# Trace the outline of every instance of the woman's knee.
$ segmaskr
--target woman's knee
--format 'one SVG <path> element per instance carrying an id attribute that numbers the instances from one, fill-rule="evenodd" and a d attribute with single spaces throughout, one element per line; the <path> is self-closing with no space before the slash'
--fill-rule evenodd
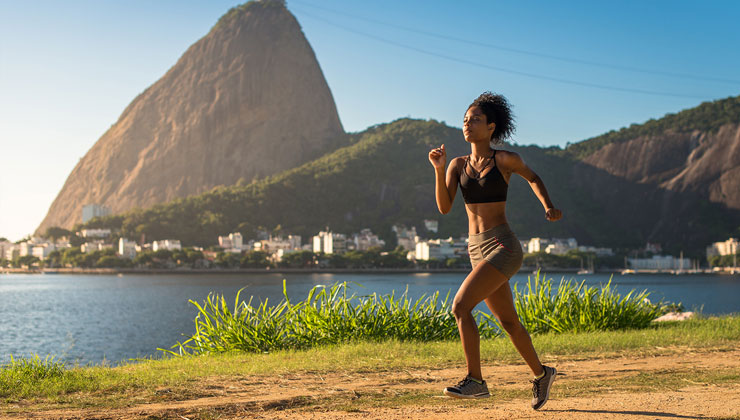
<path id="1" fill-rule="evenodd" d="M 520 319 L 508 319 L 500 320 L 501 325 L 504 330 L 510 335 L 511 335 L 525 329 L 519 320 Z"/>
<path id="2" fill-rule="evenodd" d="M 473 308 L 468 305 L 466 305 L 463 301 L 455 300 L 452 306 L 452 313 L 456 319 L 459 319 L 466 316 L 471 314 Z"/>

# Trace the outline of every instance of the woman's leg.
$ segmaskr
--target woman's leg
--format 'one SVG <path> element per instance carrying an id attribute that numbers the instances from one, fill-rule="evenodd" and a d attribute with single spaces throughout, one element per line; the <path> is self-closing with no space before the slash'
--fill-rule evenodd
<path id="1" fill-rule="evenodd" d="M 504 277 L 507 281 L 492 293 L 484 299 L 491 312 L 495 315 L 509 336 L 515 347 L 532 371 L 535 376 L 540 376 L 543 372 L 543 367 L 533 346 L 530 336 L 520 321 L 516 312 L 510 287 L 508 281 L 505 276 L 497 270 L 493 268 L 498 273 L 499 279 Z"/>
<path id="2" fill-rule="evenodd" d="M 474 307 L 483 300 L 490 296 L 504 284 L 508 284 L 508 279 L 486 261 L 481 261 L 466 278 L 458 290 L 453 302 L 452 312 L 456 319 L 465 356 L 469 375 L 477 379 L 482 379 L 480 360 L 480 339 L 478 329 L 472 314 Z"/>

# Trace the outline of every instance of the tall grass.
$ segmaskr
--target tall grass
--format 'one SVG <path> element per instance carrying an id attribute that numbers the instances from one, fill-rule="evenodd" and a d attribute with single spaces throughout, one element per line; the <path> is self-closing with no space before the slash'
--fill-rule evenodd
<path id="1" fill-rule="evenodd" d="M 199 310 L 195 320 L 195 333 L 188 339 L 163 352 L 175 355 L 229 352 L 233 351 L 266 352 L 284 349 L 301 349 L 356 340 L 389 340 L 437 341 L 458 339 L 457 325 L 451 311 L 451 302 L 449 293 L 442 299 L 439 292 L 413 300 L 408 298 L 408 290 L 401 294 L 380 295 L 376 293 L 366 296 L 348 295 L 348 282 L 325 286 L 317 286 L 310 290 L 306 299 L 297 303 L 289 301 L 285 280 L 283 281 L 283 301 L 271 307 L 267 299 L 254 307 L 252 297 L 247 301 L 240 301 L 241 290 L 237 293 L 232 310 L 223 295 L 209 294 L 202 304 L 189 300 Z M 584 284 L 562 279 L 553 295 L 552 280 L 538 274 L 530 277 L 524 291 L 514 288 L 515 306 L 522 322 L 530 332 L 537 333 L 552 331 L 561 332 L 597 331 L 644 327 L 664 312 L 662 303 L 654 304 L 647 300 L 648 292 L 631 292 L 622 297 L 611 288 L 611 281 L 603 287 L 589 287 Z M 475 314 L 481 338 L 491 338 L 502 334 L 502 329 L 498 321 L 491 315 L 476 310 Z"/>
<path id="2" fill-rule="evenodd" d="M 522 292 L 515 286 L 513 291 L 516 309 L 521 321 L 531 333 L 556 332 L 583 332 L 617 330 L 631 328 L 643 328 L 649 325 L 651 321 L 663 314 L 669 306 L 661 302 L 654 304 L 648 299 L 649 293 L 644 290 L 638 293 L 633 289 L 623 297 L 612 288 L 611 277 L 606 285 L 599 287 L 588 287 L 583 279 L 579 284 L 572 279 L 562 278 L 553 295 L 552 279 L 546 279 L 538 271 L 534 278 L 530 277 Z"/>
<path id="3" fill-rule="evenodd" d="M 55 361 L 53 356 L 48 356 L 42 360 L 37 354 L 31 357 L 14 358 L 11 354 L 9 363 L 0 366 L 0 396 L 3 396 L 11 390 L 17 390 L 26 388 L 47 380 L 55 380 L 65 375 L 66 369 L 64 363 Z"/>

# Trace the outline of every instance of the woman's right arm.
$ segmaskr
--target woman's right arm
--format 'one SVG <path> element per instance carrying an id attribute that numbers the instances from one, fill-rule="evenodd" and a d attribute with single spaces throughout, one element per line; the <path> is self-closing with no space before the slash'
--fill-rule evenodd
<path id="1" fill-rule="evenodd" d="M 443 143 L 441 147 L 433 149 L 429 152 L 429 159 L 435 170 L 435 193 L 437 205 L 441 214 L 446 214 L 450 211 L 456 194 L 458 181 L 459 177 L 457 175 L 457 162 L 453 159 L 447 171 L 445 171 L 446 161 L 446 151 Z"/>

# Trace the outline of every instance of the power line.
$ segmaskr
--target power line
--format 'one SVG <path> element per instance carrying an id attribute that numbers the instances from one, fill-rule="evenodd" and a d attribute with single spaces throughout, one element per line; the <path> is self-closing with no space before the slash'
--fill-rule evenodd
<path id="1" fill-rule="evenodd" d="M 455 62 L 497 71 L 531 78 L 581 86 L 615 91 L 635 93 L 658 96 L 664 96 L 697 99 L 707 99 L 702 96 L 679 94 L 646 90 L 633 88 L 628 88 L 584 82 L 548 76 L 484 64 L 450 56 L 408 45 L 370 34 L 339 24 L 318 16 L 313 15 L 304 11 L 300 11 L 301 14 L 307 17 L 324 22 L 329 25 L 337 27 L 346 31 L 398 47 L 414 51 L 423 54 Z"/>
<path id="2" fill-rule="evenodd" d="M 513 48 L 450 36 L 416 29 L 355 15 L 327 8 L 298 0 L 291 0 L 291 3 L 298 3 L 313 8 L 322 10 L 339 15 L 363 21 L 440 39 L 464 43 L 467 45 L 476 45 L 482 47 L 494 49 L 564 62 L 587 65 L 615 70 L 672 77 L 685 79 L 737 85 L 740 84 L 740 80 L 704 76 L 645 69 L 634 67 L 615 64 L 603 63 L 576 58 L 559 56 L 543 53 Z"/>

